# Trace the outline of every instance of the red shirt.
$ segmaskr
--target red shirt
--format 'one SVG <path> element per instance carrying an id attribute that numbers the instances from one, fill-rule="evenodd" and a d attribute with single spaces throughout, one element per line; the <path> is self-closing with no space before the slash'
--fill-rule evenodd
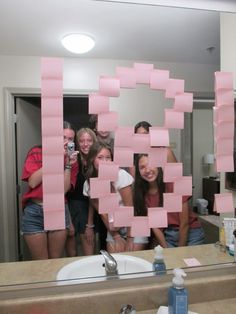
<path id="1" fill-rule="evenodd" d="M 147 194 L 145 198 L 146 202 L 146 206 L 149 208 L 150 207 L 159 207 L 160 199 L 158 191 L 156 194 Z M 169 226 L 175 227 L 178 228 L 180 224 L 179 212 L 174 213 L 170 212 L 172 213 L 167 213 L 168 225 Z M 201 227 L 200 223 L 197 218 L 197 217 L 190 208 L 189 210 L 189 227 L 192 228 L 197 228 Z M 167 183 L 166 184 L 166 193 L 170 193 L 173 192 L 173 184 Z M 189 196 L 183 196 L 183 203 L 187 201 L 189 198 Z"/>
<path id="2" fill-rule="evenodd" d="M 36 171 L 41 168 L 42 168 L 42 147 L 38 146 L 35 146 L 28 152 L 24 165 L 21 179 L 28 182 L 29 177 Z M 37 199 L 42 200 L 43 198 L 42 185 L 42 183 L 36 187 L 32 189 L 30 186 L 27 192 L 23 194 L 22 201 L 23 209 L 29 199 Z M 78 163 L 76 163 L 72 165 L 71 174 L 71 184 L 74 188 L 78 171 Z"/>

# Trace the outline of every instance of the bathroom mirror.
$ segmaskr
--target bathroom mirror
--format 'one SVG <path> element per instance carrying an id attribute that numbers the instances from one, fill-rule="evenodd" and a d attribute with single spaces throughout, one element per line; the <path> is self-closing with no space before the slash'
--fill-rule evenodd
<path id="1" fill-rule="evenodd" d="M 170 70 L 170 77 L 185 79 L 185 91 L 194 92 L 195 98 L 196 118 L 211 116 L 211 111 L 198 112 L 204 110 L 204 103 L 212 106 L 213 92 L 214 72 L 220 69 L 219 41 L 220 33 L 220 13 L 216 11 L 207 11 L 179 8 L 160 7 L 152 5 L 119 3 L 113 4 L 103 1 L 89 1 L 89 10 L 83 12 L 84 4 L 80 6 L 84 16 L 82 20 L 86 21 L 89 32 L 93 31 L 90 25 L 95 13 L 100 12 L 102 19 L 109 24 L 100 27 L 100 20 L 96 17 L 97 27 L 104 31 L 114 24 L 118 27 L 128 19 L 129 26 L 125 31 L 123 28 L 123 35 L 129 35 L 123 43 L 118 40 L 121 35 L 118 31 L 108 37 L 108 43 L 115 36 L 118 45 L 113 44 L 113 49 L 106 53 L 106 46 L 104 41 L 102 50 L 102 38 L 98 44 L 97 55 L 93 51 L 86 57 L 76 58 L 72 55 L 65 53 L 62 49 L 56 54 L 54 50 L 50 32 L 42 34 L 46 39 L 49 35 L 52 47 L 50 51 L 41 50 L 38 54 L 36 42 L 33 46 L 26 42 L 20 47 L 29 45 L 30 56 L 26 50 L 11 50 L 11 44 L 4 46 L 0 52 L 0 68 L 3 69 L 1 79 L 1 86 L 5 88 L 3 96 L 5 109 L 0 106 L 3 131 L 1 134 L 4 145 L 0 148 L 0 156 L 2 165 L 8 164 L 12 165 L 6 175 L 6 169 L 2 166 L 0 209 L 1 226 L 0 233 L 1 261 L 18 261 L 18 251 L 20 238 L 17 232 L 19 221 L 17 214 L 17 199 L 15 195 L 16 185 L 15 137 L 14 114 L 14 102 L 15 96 L 39 95 L 40 87 L 40 55 L 65 57 L 64 66 L 64 86 L 65 94 L 70 95 L 80 94 L 85 95 L 98 89 L 98 75 L 114 75 L 116 66 L 132 66 L 134 62 L 154 63 L 156 68 Z M 191 169 L 191 157 L 183 153 L 182 145 L 184 140 L 190 143 L 193 135 L 189 136 L 185 133 L 177 131 L 177 135 L 173 134 L 171 142 L 178 159 L 183 162 L 183 155 L 188 165 L 187 169 Z M 117 110 L 121 110 L 121 125 L 133 125 L 144 118 L 144 112 L 140 110 L 141 116 L 134 116 L 128 121 L 127 107 L 122 110 L 120 106 Z M 146 86 L 140 86 L 134 96 L 144 103 L 148 100 L 146 96 L 152 98 L 151 102 L 155 103 L 152 90 L 147 92 Z M 206 33 L 203 21 L 208 21 L 207 29 L 211 29 L 213 36 L 205 37 Z M 72 10 L 67 16 L 78 20 L 79 7 L 77 12 Z M 191 38 L 197 35 L 200 39 L 197 46 L 189 42 Z M 12 25 L 15 29 L 20 29 L 21 23 L 18 17 Z M 130 96 L 132 91 L 123 90 L 121 100 Z M 153 114 L 145 118 L 155 125 L 155 118 Z M 188 37 L 185 31 L 190 28 L 195 31 Z M 194 189 L 201 188 L 201 177 Z M 131 48 L 122 52 L 121 45 Z M 13 44 L 14 38 L 8 36 L 9 42 Z M 191 122 L 191 116 L 186 121 L 186 127 Z M 115 109 L 118 98 L 111 104 Z M 198 20 L 199 30 L 193 22 Z M 155 25 L 162 20 L 163 26 Z M 53 8 L 49 5 L 48 10 L 45 7 L 46 12 Z M 106 34 L 101 32 L 101 38 Z M 59 18 L 61 25 L 63 20 Z M 69 32 L 74 31 L 70 27 Z M 176 22 L 173 27 L 172 22 Z M 142 95 L 142 99 L 137 95 Z"/>

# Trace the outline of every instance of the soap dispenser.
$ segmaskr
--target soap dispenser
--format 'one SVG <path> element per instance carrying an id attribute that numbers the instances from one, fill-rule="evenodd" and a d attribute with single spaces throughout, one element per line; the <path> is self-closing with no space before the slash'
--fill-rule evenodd
<path id="1" fill-rule="evenodd" d="M 173 272 L 174 273 L 174 277 L 172 281 L 173 286 L 169 288 L 168 295 L 168 313 L 171 314 L 178 314 L 176 313 L 187 314 L 188 312 L 188 293 L 186 288 L 184 288 L 184 281 L 183 277 L 185 277 L 186 273 L 181 269 L 180 268 L 176 268 Z"/>
<path id="2" fill-rule="evenodd" d="M 166 274 L 166 266 L 164 261 L 163 252 L 163 248 L 159 245 L 154 248 L 155 254 L 153 264 L 153 271 L 155 271 L 156 275 L 161 275 Z"/>

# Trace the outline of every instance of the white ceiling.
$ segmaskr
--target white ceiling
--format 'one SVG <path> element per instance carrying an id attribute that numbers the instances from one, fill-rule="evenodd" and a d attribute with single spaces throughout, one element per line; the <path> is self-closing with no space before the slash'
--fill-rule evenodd
<path id="1" fill-rule="evenodd" d="M 0 55 L 50 56 L 59 57 L 94 58 L 143 60 L 175 62 L 184 62 L 210 64 L 220 64 L 220 26 L 218 12 L 178 8 L 171 8 L 139 4 L 103 1 L 86 0 L 0 0 Z M 61 44 L 60 40 L 66 33 L 80 32 L 92 35 L 96 41 L 95 49 L 85 55 L 75 55 L 65 51 Z M 211 51 L 206 49 L 210 47 L 216 47 Z"/>

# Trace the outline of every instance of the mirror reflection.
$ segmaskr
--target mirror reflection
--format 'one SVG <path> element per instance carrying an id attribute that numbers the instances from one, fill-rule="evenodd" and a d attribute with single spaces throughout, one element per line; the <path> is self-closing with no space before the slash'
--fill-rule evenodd
<path id="1" fill-rule="evenodd" d="M 91 118 L 88 114 L 88 92 L 98 89 L 98 75 L 115 75 L 115 66 L 132 66 L 134 62 L 141 60 L 146 63 L 154 63 L 156 68 L 170 70 L 171 77 L 185 79 L 185 91 L 194 92 L 194 109 L 192 114 L 185 114 L 185 127 L 183 131 L 170 131 L 170 150 L 178 161 L 183 163 L 184 175 L 193 175 L 193 196 L 188 201 L 188 205 L 197 213 L 202 214 L 203 203 L 196 200 L 206 199 L 209 205 L 208 212 L 214 218 L 209 220 L 204 217 L 197 217 L 205 232 L 205 243 L 215 243 L 218 239 L 219 218 L 213 213 L 212 200 L 212 195 L 220 189 L 220 181 L 215 173 L 209 179 L 209 165 L 202 162 L 205 154 L 212 154 L 214 150 L 212 123 L 213 88 L 214 72 L 219 69 L 219 13 L 189 10 L 183 9 L 163 8 L 166 14 L 175 15 L 177 20 L 183 22 L 183 16 L 195 13 L 200 20 L 201 28 L 198 33 L 199 38 L 205 34 L 201 17 L 206 14 L 209 22 L 213 22 L 214 39 L 218 37 L 218 41 L 212 43 L 212 39 L 206 42 L 206 38 L 202 39 L 204 48 L 202 52 L 206 59 L 200 59 L 201 54 L 198 47 L 190 45 L 187 48 L 188 37 L 182 40 L 167 39 L 167 24 L 161 32 L 166 35 L 163 39 L 163 44 L 160 44 L 161 34 L 159 34 L 158 40 L 151 40 L 151 44 L 158 43 L 165 51 L 154 50 L 150 56 L 144 55 L 145 50 L 151 50 L 145 40 L 147 31 L 144 19 L 143 9 L 151 22 L 158 20 L 156 14 L 160 14 L 162 8 L 143 6 L 130 6 L 124 5 L 125 10 L 131 12 L 135 8 L 136 19 L 143 25 L 138 37 L 130 36 L 137 47 L 132 48 L 131 56 L 126 58 L 125 53 L 119 57 L 104 54 L 103 60 L 88 60 L 90 64 L 85 60 L 65 60 L 65 77 L 67 90 L 74 89 L 73 93 L 65 91 L 64 104 L 64 119 L 76 127 L 74 134 L 77 145 L 75 149 L 80 151 L 79 157 L 88 151 L 88 147 L 93 141 L 90 133 L 75 134 L 79 129 L 90 127 L 96 132 L 96 128 L 91 125 Z M 17 184 L 21 185 L 21 191 L 17 198 L 16 208 L 19 218 L 16 240 L 19 253 L 15 260 L 29 260 L 30 256 L 27 248 L 20 233 L 20 221 L 22 217 L 21 198 L 28 185 L 20 180 L 26 154 L 32 146 L 41 143 L 40 116 L 40 98 L 34 93 L 30 92 L 23 96 L 14 95 L 16 113 L 18 117 L 18 122 L 16 126 L 16 144 Z M 171 101 L 165 99 L 163 93 L 154 91 L 144 85 L 139 85 L 134 91 L 122 89 L 120 98 L 112 98 L 110 105 L 111 110 L 116 110 L 119 114 L 119 126 L 134 126 L 140 121 L 145 120 L 154 126 L 163 125 L 164 109 L 172 106 Z M 90 221 L 85 217 L 82 228 L 78 225 L 75 230 L 69 229 L 67 240 L 72 236 L 72 245 L 67 241 L 66 246 L 58 248 L 60 256 L 77 256 L 98 253 L 100 249 L 107 249 L 106 242 L 108 217 L 104 221 L 96 212 L 96 203 L 90 204 L 87 199 L 81 202 L 81 207 L 90 205 L 95 209 L 94 214 L 99 222 Z M 78 73 L 82 70 L 83 74 L 89 73 L 88 83 L 80 85 L 85 92 L 78 91 L 78 84 L 72 82 L 76 72 Z M 104 232 L 97 233 L 94 241 L 90 241 L 93 237 L 90 232 L 100 225 Z M 128 231 L 125 246 L 134 248 L 133 239 L 129 238 L 129 230 Z M 143 249 L 149 240 L 143 238 L 138 249 Z M 184 34 L 187 22 L 180 27 L 180 34 Z M 154 33 L 154 39 L 158 28 L 154 27 L 149 27 Z M 119 248 L 125 245 L 120 238 L 118 244 Z M 154 245 L 157 239 L 164 246 L 159 237 L 153 237 Z M 208 188 L 212 183 L 214 186 L 213 191 Z M 136 53 L 143 50 L 143 57 Z M 38 250 L 39 246 L 28 242 Z M 56 238 L 57 243 L 64 243 L 60 239 Z M 124 203 L 129 204 L 130 200 L 124 199 Z M 175 47 L 169 47 L 170 43 L 175 43 Z M 68 168 L 65 172 L 72 171 L 67 163 Z M 48 256 L 38 255 L 41 259 Z M 55 243 L 55 238 L 52 237 L 52 243 Z M 111 252 L 118 250 L 112 247 Z M 141 165 L 137 164 L 137 172 Z M 208 181 L 205 186 L 203 180 Z M 78 203 L 75 196 L 74 203 Z M 38 87 L 38 83 L 32 84 Z M 76 238 L 72 235 L 76 232 Z M 94 57 L 91 52 L 90 58 Z M 209 135 L 206 140 L 205 134 Z M 143 156 L 144 162 L 147 157 Z M 74 245 L 76 240 L 76 250 Z M 80 160 L 81 164 L 84 157 Z M 193 28 L 197 31 L 197 27 Z M 205 141 L 201 141 L 203 137 Z"/>

